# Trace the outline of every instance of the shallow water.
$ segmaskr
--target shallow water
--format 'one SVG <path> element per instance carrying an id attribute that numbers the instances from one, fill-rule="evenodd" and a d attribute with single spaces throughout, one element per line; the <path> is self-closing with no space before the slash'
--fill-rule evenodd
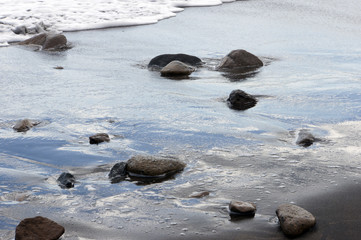
<path id="1" fill-rule="evenodd" d="M 68 232 L 65 239 L 97 239 L 106 232 L 111 240 L 120 230 L 126 239 L 181 237 L 217 236 L 228 231 L 246 231 L 245 226 L 252 232 L 255 228 L 230 222 L 225 208 L 231 199 L 254 201 L 258 206 L 255 226 L 265 226 L 265 232 L 258 235 L 283 239 L 276 225 L 268 222 L 274 215 L 274 208 L 281 202 L 298 202 L 307 188 L 308 194 L 337 187 L 343 182 L 357 182 L 360 176 L 359 138 L 361 102 L 360 71 L 361 54 L 358 12 L 361 7 L 356 1 L 346 1 L 352 10 L 345 12 L 337 3 L 304 1 L 297 4 L 293 1 L 242 1 L 211 8 L 190 8 L 176 17 L 150 26 L 146 26 L 66 33 L 74 48 L 61 53 L 37 52 L 26 48 L 14 46 L 0 49 L 0 90 L 1 115 L 0 122 L 0 175 L 2 215 L 0 236 L 10 236 L 18 222 L 23 218 L 41 214 L 54 219 L 66 226 Z M 106 175 L 116 161 L 125 161 L 134 154 L 174 155 L 185 161 L 189 166 L 174 178 L 157 184 L 141 185 L 128 181 L 111 185 Z M 207 63 L 191 76 L 189 80 L 175 81 L 160 77 L 158 72 L 148 71 L 145 67 L 151 58 L 159 54 L 180 52 L 194 54 Z M 230 50 L 243 48 L 261 57 L 267 64 L 252 77 L 235 81 L 211 69 Z M 251 94 L 260 95 L 258 105 L 246 111 L 229 110 L 224 100 L 233 89 L 241 89 Z M 324 140 L 306 149 L 295 146 L 297 131 L 306 127 L 316 136 Z M 72 171 L 78 180 L 74 189 L 64 190 L 57 186 L 56 179 L 64 171 Z M 16 120 L 26 118 L 43 122 L 26 133 L 13 132 L 12 128 Z M 88 136 L 100 132 L 108 132 L 112 138 L 109 144 L 88 145 Z M 211 191 L 210 196 L 203 199 L 189 199 L 188 194 L 204 190 Z M 63 70 L 53 69 L 62 65 Z"/>

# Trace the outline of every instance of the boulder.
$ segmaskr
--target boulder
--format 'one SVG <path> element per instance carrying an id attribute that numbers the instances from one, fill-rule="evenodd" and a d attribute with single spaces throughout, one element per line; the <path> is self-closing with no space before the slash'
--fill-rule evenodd
<path id="1" fill-rule="evenodd" d="M 59 176 L 59 178 L 57 180 L 59 184 L 60 187 L 63 188 L 70 188 L 74 187 L 75 179 L 75 178 L 72 174 L 64 172 Z"/>
<path id="2" fill-rule="evenodd" d="M 202 60 L 195 56 L 184 54 L 164 54 L 156 57 L 151 60 L 148 65 L 148 68 L 162 68 L 166 66 L 168 64 L 173 61 L 179 61 L 191 66 L 197 66 L 202 64 Z"/>
<path id="3" fill-rule="evenodd" d="M 134 156 L 127 161 L 127 169 L 129 174 L 133 173 L 133 174 L 146 176 L 155 177 L 173 174 L 182 170 L 185 168 L 186 164 L 176 158 L 166 157 L 141 156 Z"/>
<path id="4" fill-rule="evenodd" d="M 230 215 L 231 214 L 237 214 L 247 216 L 254 216 L 256 211 L 256 206 L 255 204 L 250 202 L 236 201 L 231 201 L 229 204 Z"/>
<path id="5" fill-rule="evenodd" d="M 287 235 L 292 236 L 296 236 L 300 235 L 311 228 L 316 224 L 316 219 L 311 213 L 304 209 L 298 206 L 290 204 L 284 204 L 280 205 L 276 211 L 276 213 L 280 223 L 282 231 Z"/>
<path id="6" fill-rule="evenodd" d="M 66 48 L 67 48 L 67 41 L 66 37 L 62 34 L 41 33 L 35 36 L 24 41 L 17 43 L 20 45 L 39 45 L 44 50 L 62 50 Z"/>
<path id="7" fill-rule="evenodd" d="M 245 110 L 254 107 L 257 103 L 257 99 L 251 95 L 250 95 L 243 91 L 238 89 L 239 90 L 233 90 L 230 94 L 228 100 L 227 98 L 227 103 L 230 108 L 238 110 Z"/>
<path id="8" fill-rule="evenodd" d="M 31 129 L 34 125 L 29 119 L 24 119 L 19 121 L 18 121 L 13 128 L 15 131 L 20 132 L 25 132 Z"/>
<path id="9" fill-rule="evenodd" d="M 238 50 L 234 50 L 230 52 L 227 56 L 222 59 L 220 63 L 217 67 L 218 70 L 229 70 L 239 68 L 254 68 L 261 67 L 263 66 L 263 62 L 256 56 L 244 50 L 240 49 Z"/>
<path id="10" fill-rule="evenodd" d="M 196 70 L 195 68 L 184 63 L 176 60 L 171 62 L 161 69 L 161 76 L 172 77 L 187 77 L 193 72 Z"/>
<path id="11" fill-rule="evenodd" d="M 89 143 L 92 144 L 98 144 L 104 142 L 109 142 L 110 140 L 110 138 L 108 134 L 104 133 L 99 133 L 89 137 Z"/>
<path id="12" fill-rule="evenodd" d="M 62 236 L 65 231 L 64 227 L 53 221 L 47 218 L 42 217 L 38 216 L 34 218 L 29 218 L 22 220 L 16 228 L 15 236 L 15 240 L 28 240 L 32 239 L 41 240 L 57 240 Z"/>
<path id="13" fill-rule="evenodd" d="M 111 169 L 108 175 L 108 176 L 112 183 L 121 182 L 119 181 L 124 180 L 127 175 L 127 163 L 125 162 L 118 162 L 120 163 L 116 163 Z"/>
<path id="14" fill-rule="evenodd" d="M 300 146 L 307 147 L 311 146 L 316 140 L 316 138 L 310 133 L 305 129 L 301 129 L 298 134 L 298 137 L 296 141 L 296 144 Z"/>

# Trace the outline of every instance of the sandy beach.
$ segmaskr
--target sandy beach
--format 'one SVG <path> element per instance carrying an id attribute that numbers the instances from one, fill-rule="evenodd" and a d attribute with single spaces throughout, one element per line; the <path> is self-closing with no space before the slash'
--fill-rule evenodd
<path id="1" fill-rule="evenodd" d="M 3 115 L 0 124 L 0 178 L 1 182 L 0 239 L 14 239 L 15 227 L 22 219 L 39 215 L 52 219 L 66 228 L 63 240 L 120 239 L 288 239 L 280 230 L 275 211 L 281 203 L 294 203 L 310 211 L 316 218 L 316 227 L 296 239 L 357 240 L 361 232 L 358 227 L 361 217 L 361 202 L 360 120 L 359 67 L 361 50 L 358 46 L 360 34 L 354 31 L 359 19 L 350 22 L 350 15 L 336 19 L 322 11 L 314 13 L 285 4 L 278 5 L 276 1 L 240 1 L 213 7 L 189 8 L 175 17 L 150 25 L 64 33 L 73 48 L 63 52 L 37 52 L 22 46 L 0 47 L 1 84 L 4 93 L 1 98 Z M 111 184 L 106 176 L 114 163 L 125 160 L 136 154 L 163 155 L 176 156 L 187 163 L 187 167 L 173 178 L 162 182 L 146 185 L 130 181 Z M 158 72 L 148 70 L 146 66 L 153 57 L 166 53 L 188 53 L 199 57 L 206 63 L 185 81 L 176 81 L 160 77 Z M 213 70 L 220 59 L 233 49 L 245 49 L 259 56 L 265 64 L 253 77 L 234 81 Z M 223 101 L 233 89 L 240 89 L 262 96 L 255 107 L 243 112 L 230 110 Z M 255 218 L 231 219 L 226 206 L 232 200 L 250 201 L 258 205 Z M 42 125 L 24 134 L 15 133 L 11 128 L 15 120 L 25 117 L 41 121 Z M 307 149 L 296 145 L 297 132 L 303 128 L 308 129 L 322 140 Z M 68 190 L 60 189 L 55 179 L 64 171 L 72 172 L 77 178 L 76 188 Z M 110 132 L 111 142 L 90 147 L 86 137 L 96 132 Z M 209 196 L 197 199 L 188 196 L 197 191 L 209 191 Z M 17 200 L 19 195 L 25 196 L 23 200 Z M 53 69 L 61 65 L 63 70 Z"/>

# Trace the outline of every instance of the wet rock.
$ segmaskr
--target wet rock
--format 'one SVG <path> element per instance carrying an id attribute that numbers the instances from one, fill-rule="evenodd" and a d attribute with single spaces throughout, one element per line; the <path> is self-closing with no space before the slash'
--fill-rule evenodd
<path id="1" fill-rule="evenodd" d="M 184 54 L 164 54 L 156 57 L 151 60 L 148 65 L 148 68 L 162 68 L 169 64 L 170 62 L 175 61 L 179 61 L 191 66 L 197 66 L 202 64 L 202 61 L 198 57 L 190 55 Z"/>
<path id="2" fill-rule="evenodd" d="M 238 110 L 245 110 L 254 107 L 257 103 L 257 99 L 251 95 L 250 95 L 243 91 L 238 89 L 239 90 L 233 90 L 230 94 L 228 100 L 227 98 L 227 103 L 230 108 Z"/>
<path id="3" fill-rule="evenodd" d="M 112 183 L 120 182 L 120 181 L 124 180 L 127 175 L 127 163 L 125 162 L 119 162 L 121 163 L 116 163 L 111 169 L 108 175 L 108 176 Z"/>
<path id="4" fill-rule="evenodd" d="M 316 140 L 316 138 L 310 133 L 305 129 L 301 129 L 298 134 L 298 137 L 296 141 L 296 144 L 300 146 L 307 147 L 311 146 Z"/>
<path id="5" fill-rule="evenodd" d="M 211 193 L 207 191 L 203 191 L 201 192 L 194 192 L 188 196 L 191 198 L 202 198 L 209 195 Z"/>
<path id="6" fill-rule="evenodd" d="M 53 221 L 47 218 L 42 217 L 38 216 L 34 218 L 29 218 L 22 220 L 16 228 L 15 236 L 15 240 L 28 240 L 32 239 L 41 240 L 57 240 L 62 236 L 65 231 L 64 227 Z"/>
<path id="7" fill-rule="evenodd" d="M 167 157 L 168 158 L 163 157 L 143 156 L 135 156 L 128 160 L 127 165 L 127 169 L 129 173 L 134 173 L 139 175 L 150 176 L 162 176 L 172 174 L 180 171 L 185 168 L 186 164 L 179 160 L 175 158 Z"/>
<path id="8" fill-rule="evenodd" d="M 254 216 L 256 211 L 256 206 L 255 204 L 250 202 L 236 201 L 231 201 L 229 204 L 230 215 L 231 214 L 237 214 L 245 216 Z"/>
<path id="9" fill-rule="evenodd" d="M 196 70 L 195 68 L 184 63 L 179 61 L 173 61 L 171 62 L 161 69 L 161 74 L 162 76 L 171 77 L 187 77 L 193 72 Z"/>
<path id="10" fill-rule="evenodd" d="M 61 66 L 57 66 L 55 67 L 54 68 L 54 69 L 61 70 L 63 70 L 65 68 Z"/>
<path id="11" fill-rule="evenodd" d="M 315 217 L 311 213 L 304 209 L 298 206 L 290 204 L 284 204 L 280 205 L 276 211 L 276 213 L 280 223 L 282 231 L 287 235 L 292 236 L 297 236 L 303 233 L 311 228 L 315 225 L 316 221 Z"/>
<path id="12" fill-rule="evenodd" d="M 13 128 L 15 131 L 20 132 L 25 132 L 31 129 L 34 125 L 29 119 L 24 119 L 19 121 L 18 121 Z"/>
<path id="13" fill-rule="evenodd" d="M 21 34 L 25 35 L 27 33 L 27 29 L 25 25 L 22 25 L 18 26 L 13 29 L 10 29 L 16 34 Z"/>
<path id="14" fill-rule="evenodd" d="M 37 45 L 41 46 L 41 49 L 46 50 L 62 50 L 67 48 L 67 41 L 66 37 L 62 34 L 41 33 L 35 36 L 24 41 L 17 43 L 20 45 Z"/>
<path id="15" fill-rule="evenodd" d="M 228 69 L 243 68 L 250 68 L 261 67 L 263 66 L 263 62 L 256 56 L 244 50 L 240 49 L 238 50 L 234 50 L 230 52 L 227 56 L 222 59 L 220 63 L 217 67 L 218 70 Z"/>
<path id="16" fill-rule="evenodd" d="M 75 179 L 75 178 L 72 174 L 64 172 L 59 176 L 60 177 L 56 180 L 58 181 L 60 187 L 65 188 L 70 188 L 74 187 Z"/>
<path id="17" fill-rule="evenodd" d="M 110 140 L 110 138 L 108 134 L 104 133 L 99 133 L 89 137 L 89 143 L 92 144 L 98 144 L 104 142 L 109 142 Z"/>

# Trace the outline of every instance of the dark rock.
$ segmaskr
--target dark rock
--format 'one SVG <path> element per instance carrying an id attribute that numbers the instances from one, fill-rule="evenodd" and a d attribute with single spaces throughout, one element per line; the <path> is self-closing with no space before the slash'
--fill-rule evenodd
<path id="1" fill-rule="evenodd" d="M 110 140 L 109 135 L 105 133 L 99 133 L 89 137 L 89 143 L 92 144 L 98 144 L 104 142 L 109 142 Z"/>
<path id="2" fill-rule="evenodd" d="M 263 66 L 263 62 L 256 56 L 244 50 L 238 49 L 240 50 L 234 50 L 230 52 L 227 56 L 223 58 L 218 66 L 218 70 L 228 69 L 243 68 L 252 68 L 259 67 Z"/>
<path id="3" fill-rule="evenodd" d="M 175 158 L 171 158 L 147 156 L 135 156 L 127 161 L 127 169 L 129 174 L 133 173 L 135 174 L 147 176 L 153 176 L 153 177 L 171 174 L 173 174 L 182 170 L 185 168 L 186 164 L 179 160 Z"/>
<path id="4" fill-rule="evenodd" d="M 256 211 L 256 206 L 255 204 L 250 202 L 236 201 L 231 201 L 229 204 L 230 215 L 231 214 L 237 214 L 245 216 L 254 216 Z"/>
<path id="5" fill-rule="evenodd" d="M 298 206 L 290 204 L 284 204 L 280 205 L 276 211 L 276 213 L 280 223 L 282 231 L 289 236 L 296 236 L 300 235 L 311 228 L 316 224 L 316 219 L 311 213 L 304 209 Z"/>
<path id="6" fill-rule="evenodd" d="M 17 43 L 20 45 L 39 45 L 44 50 L 62 50 L 67 48 L 67 41 L 66 37 L 62 34 L 61 34 L 42 33 L 35 36 L 24 41 Z"/>
<path id="7" fill-rule="evenodd" d="M 65 68 L 61 66 L 57 66 L 55 67 L 54 68 L 54 69 L 61 70 L 63 70 Z"/>
<path id="8" fill-rule="evenodd" d="M 127 175 L 127 163 L 125 162 L 119 162 L 121 163 L 116 163 L 111 169 L 108 175 L 108 176 L 112 183 L 116 183 L 121 181 L 124 180 Z"/>
<path id="9" fill-rule="evenodd" d="M 209 195 L 211 193 L 207 191 L 203 191 L 201 192 L 194 192 L 188 196 L 191 198 L 202 198 Z"/>
<path id="10" fill-rule="evenodd" d="M 184 54 L 164 54 L 156 57 L 151 60 L 148 65 L 148 68 L 162 68 L 164 67 L 171 62 L 176 60 L 184 63 L 191 66 L 197 66 L 202 64 L 202 61 L 198 57 L 190 55 Z"/>
<path id="11" fill-rule="evenodd" d="M 257 99 L 254 97 L 241 90 L 233 90 L 230 94 L 228 100 L 227 98 L 227 103 L 230 108 L 238 110 L 245 110 L 254 107 L 257 103 Z"/>
<path id="12" fill-rule="evenodd" d="M 53 221 L 47 218 L 42 217 L 38 216 L 34 218 L 29 218 L 22 220 L 16 228 L 15 236 L 15 240 L 57 240 L 62 236 L 65 231 L 64 227 Z"/>
<path id="13" fill-rule="evenodd" d="M 21 34 L 25 35 L 27 33 L 27 29 L 25 25 L 20 25 L 22 26 L 18 26 L 13 29 L 10 29 L 16 34 Z"/>
<path id="14" fill-rule="evenodd" d="M 161 74 L 162 76 L 171 77 L 187 77 L 193 72 L 196 70 L 195 68 L 184 63 L 179 61 L 173 61 L 171 62 L 161 69 Z"/>
<path id="15" fill-rule="evenodd" d="M 305 129 L 301 129 L 298 134 L 298 137 L 296 141 L 296 144 L 300 146 L 307 147 L 311 146 L 316 140 L 316 138 L 310 133 Z"/>
<path id="16" fill-rule="evenodd" d="M 19 121 L 18 121 L 13 128 L 15 130 L 18 132 L 25 132 L 31 129 L 34 125 L 29 119 L 24 119 Z"/>
<path id="17" fill-rule="evenodd" d="M 59 176 L 60 177 L 56 180 L 58 181 L 60 187 L 65 188 L 70 188 L 74 187 L 75 179 L 75 178 L 72 174 L 64 172 Z"/>

